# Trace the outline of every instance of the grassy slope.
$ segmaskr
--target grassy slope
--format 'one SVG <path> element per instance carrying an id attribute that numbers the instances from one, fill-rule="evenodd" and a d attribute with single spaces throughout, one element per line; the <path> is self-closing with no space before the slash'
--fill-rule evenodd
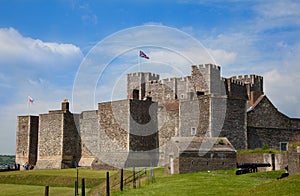
<path id="1" fill-rule="evenodd" d="M 0 172 L 0 195 L 43 195 L 45 186 L 48 185 L 50 186 L 50 194 L 57 195 L 72 195 L 74 192 L 74 184 L 76 177 L 76 169 L 67 169 L 59 170 L 53 169 L 51 170 L 40 170 L 22 171 L 4 172 Z M 79 169 L 79 186 L 81 186 L 81 178 L 85 178 L 86 192 L 92 187 L 94 187 L 100 184 L 105 181 L 105 177 L 106 171 L 98 171 L 87 169 Z M 111 171 L 112 174 L 117 172 L 115 171 Z"/>
<path id="2" fill-rule="evenodd" d="M 139 189 L 126 189 L 123 193 L 117 192 L 112 195 L 243 195 L 251 190 L 252 190 L 251 196 L 254 192 L 253 188 L 258 187 L 264 187 L 263 185 L 271 182 L 279 176 L 283 171 L 276 171 L 260 173 L 242 175 L 238 176 L 235 175 L 234 170 L 228 171 L 214 171 L 209 173 L 205 172 L 193 173 L 189 174 L 173 175 L 165 175 L 155 174 L 161 177 L 156 177 L 156 183 L 152 184 L 149 186 L 145 186 Z M 295 182 L 290 183 L 295 185 Z"/>
<path id="3" fill-rule="evenodd" d="M 279 180 L 275 179 L 280 176 L 283 171 L 263 172 L 236 176 L 234 170 L 205 172 L 175 175 L 169 175 L 165 174 L 163 168 L 159 168 L 155 170 L 156 182 L 152 184 L 148 185 L 147 176 L 142 181 L 142 187 L 134 190 L 127 186 L 122 193 L 114 191 L 112 195 L 299 195 L 300 189 L 300 174 Z M 73 195 L 74 191 L 73 186 L 76 175 L 76 169 L 66 169 L 64 170 L 36 170 L 30 171 L 8 172 L 0 173 L 0 195 L 43 195 L 44 191 L 44 187 L 46 184 L 50 185 L 50 195 Z M 86 169 L 79 169 L 79 176 L 80 180 L 83 176 L 86 179 L 87 191 L 92 191 L 97 189 L 97 184 L 101 183 L 98 187 L 102 187 L 101 193 L 103 194 L 105 190 L 103 188 L 105 184 L 105 175 L 106 171 L 98 171 Z M 115 171 L 110 171 L 111 176 L 117 173 Z M 45 184 L 40 183 L 41 179 Z M 118 175 L 115 180 L 118 181 Z"/>

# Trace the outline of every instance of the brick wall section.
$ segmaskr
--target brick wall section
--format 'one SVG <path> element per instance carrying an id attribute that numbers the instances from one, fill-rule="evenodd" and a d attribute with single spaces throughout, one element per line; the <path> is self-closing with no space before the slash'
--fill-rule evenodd
<path id="1" fill-rule="evenodd" d="M 23 165 L 27 162 L 33 165 L 35 165 L 37 160 L 37 152 L 38 130 L 38 123 L 39 119 L 38 116 L 18 116 L 17 123 L 16 144 L 16 163 L 22 165 Z"/>
<path id="2" fill-rule="evenodd" d="M 300 146 L 292 146 L 290 145 L 288 149 L 288 160 L 289 174 L 293 175 L 299 173 L 300 171 Z"/>
<path id="3" fill-rule="evenodd" d="M 179 173 L 186 173 L 202 171 L 215 170 L 223 170 L 232 169 L 236 167 L 236 154 L 233 150 L 233 152 L 224 151 L 212 152 L 208 151 L 204 156 L 199 156 L 199 152 L 185 152 L 180 154 L 179 161 Z"/>
<path id="4" fill-rule="evenodd" d="M 227 105 L 225 119 L 220 136 L 221 137 L 227 137 L 228 139 L 236 149 L 246 149 L 247 147 L 247 142 L 246 121 L 246 100 L 240 99 L 233 99 L 229 98 L 228 100 L 227 98 Z"/>
<path id="5" fill-rule="evenodd" d="M 248 112 L 247 113 L 247 127 L 248 147 L 249 149 L 260 148 L 266 144 L 270 147 L 280 150 L 280 142 L 289 142 L 295 137 L 300 134 L 300 126 L 299 119 L 291 119 L 278 111 L 265 95 L 255 108 Z"/>

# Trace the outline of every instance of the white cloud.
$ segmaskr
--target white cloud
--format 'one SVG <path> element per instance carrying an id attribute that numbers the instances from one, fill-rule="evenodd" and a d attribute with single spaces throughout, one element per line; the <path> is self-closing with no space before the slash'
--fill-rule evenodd
<path id="1" fill-rule="evenodd" d="M 218 64 L 222 65 L 226 65 L 234 63 L 236 59 L 237 55 L 237 53 L 235 52 L 228 52 L 222 49 L 218 49 L 214 50 L 212 49 L 208 49 L 208 50 L 217 63 Z"/>
<path id="2" fill-rule="evenodd" d="M 278 108 L 280 110 L 284 113 L 292 116 L 293 117 L 300 117 L 300 93 L 298 85 L 300 84 L 300 76 L 299 78 L 300 72 L 300 43 L 294 49 L 293 53 L 284 57 L 286 58 L 281 62 L 280 66 L 279 66 L 264 74 L 265 88 L 266 93 L 271 99 Z"/>
<path id="3" fill-rule="evenodd" d="M 72 95 L 72 87 L 75 74 L 78 67 L 83 57 L 81 50 L 77 47 L 71 44 L 66 44 L 51 42 L 45 42 L 41 40 L 25 37 L 13 28 L 1 28 L 0 31 L 0 95 L 0 123 L 2 127 L 0 130 L 0 134 L 6 137 L 0 137 L 0 144 L 8 144 L 1 147 L 0 154 L 5 153 L 13 154 L 15 150 L 15 144 L 16 119 L 18 115 L 24 115 L 28 114 L 27 104 L 29 95 L 33 97 L 35 101 L 30 110 L 30 114 L 37 114 L 46 112 L 50 109 L 59 109 L 61 101 L 65 98 L 71 99 Z"/>
<path id="4" fill-rule="evenodd" d="M 31 63 L 31 66 L 40 67 L 53 63 L 52 67 L 60 68 L 58 67 L 68 66 L 67 62 L 81 59 L 83 55 L 82 54 L 79 48 L 71 44 L 62 44 L 50 42 L 44 42 L 38 39 L 34 39 L 27 37 L 22 36 L 18 31 L 12 28 L 2 28 L 0 31 L 0 62 L 13 62 L 17 64 L 13 65 L 18 65 L 17 63 Z M 58 63 L 59 60 L 60 64 L 53 64 Z"/>
<path id="5" fill-rule="evenodd" d="M 282 0 L 279 0 L 275 1 L 266 1 L 258 6 L 256 8 L 257 11 L 262 15 L 266 17 L 274 19 L 274 18 L 293 17 L 299 17 L 300 15 L 300 11 L 299 13 L 300 7 L 300 3 L 296 1 Z"/>

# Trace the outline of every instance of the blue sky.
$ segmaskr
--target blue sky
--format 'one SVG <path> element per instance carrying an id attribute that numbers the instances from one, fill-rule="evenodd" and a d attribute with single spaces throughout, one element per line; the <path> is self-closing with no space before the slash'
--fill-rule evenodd
<path id="1" fill-rule="evenodd" d="M 125 29 L 146 25 L 154 25 L 171 27 L 188 34 L 200 42 L 213 57 L 217 64 L 222 65 L 222 76 L 229 77 L 234 75 L 255 74 L 264 76 L 265 92 L 279 110 L 292 117 L 300 117 L 300 93 L 298 89 L 300 69 L 300 1 L 272 0 L 274 1 L 248 1 L 230 0 L 226 1 L 170 0 L 163 1 L 149 0 L 106 1 L 60 0 L 45 1 L 33 0 L 22 1 L 14 0 L 0 0 L 0 131 L 0 154 L 15 154 L 16 117 L 20 115 L 45 113 L 50 109 L 59 109 L 61 101 L 65 98 L 72 99 L 72 92 L 76 75 L 80 69 L 80 64 L 98 42 Z M 114 61 L 109 69 L 104 72 L 102 78 L 120 74 L 122 63 L 133 63 L 124 55 Z M 181 61 L 173 58 L 170 54 L 160 53 L 157 48 L 143 48 L 146 53 L 168 64 Z M 155 36 L 150 34 L 145 34 L 143 39 L 152 40 L 164 44 L 167 38 L 163 36 Z M 94 89 L 98 91 L 111 93 L 109 84 L 99 80 L 99 85 Z M 29 110 L 27 101 L 28 94 L 36 100 Z M 178 39 L 176 43 L 181 47 L 188 50 L 188 45 Z M 94 101 L 102 101 L 101 94 Z M 118 48 L 118 44 L 114 43 L 111 48 Z M 133 67 L 130 71 L 136 71 Z M 172 38 L 176 38 L 175 33 Z M 204 62 L 195 62 L 200 64 Z"/>

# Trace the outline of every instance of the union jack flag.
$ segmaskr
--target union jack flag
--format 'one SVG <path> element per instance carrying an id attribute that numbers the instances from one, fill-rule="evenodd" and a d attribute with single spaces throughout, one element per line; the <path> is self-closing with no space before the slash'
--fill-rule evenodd
<path id="1" fill-rule="evenodd" d="M 140 55 L 139 56 L 143 58 L 149 59 L 149 57 L 142 51 L 140 51 Z"/>

